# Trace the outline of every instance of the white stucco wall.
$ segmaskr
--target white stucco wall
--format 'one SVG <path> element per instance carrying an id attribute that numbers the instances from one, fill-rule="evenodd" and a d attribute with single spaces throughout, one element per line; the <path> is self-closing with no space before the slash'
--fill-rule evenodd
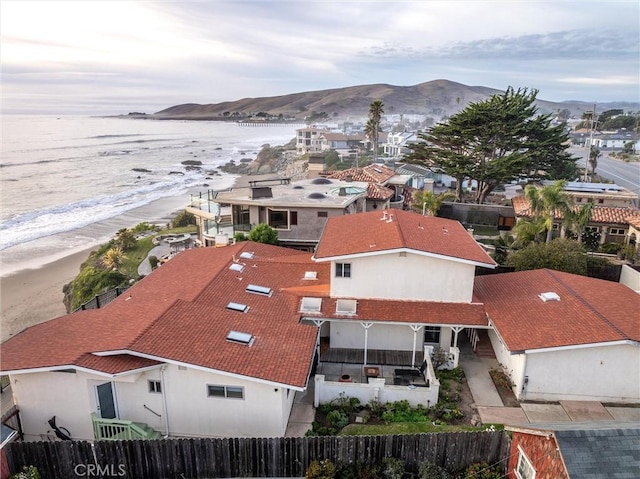
<path id="1" fill-rule="evenodd" d="M 181 369 L 169 364 L 165 370 L 163 387 L 167 398 L 167 415 L 163 405 L 163 395 L 149 392 L 148 379 L 160 379 L 160 373 L 157 369 L 129 376 L 113 379 L 106 378 L 81 372 L 73 373 L 46 372 L 16 375 L 11 377 L 14 398 L 20 409 L 26 440 L 41 440 L 50 428 L 47 422 L 52 416 L 56 416 L 58 425 L 68 429 L 74 439 L 94 440 L 91 413 L 98 413 L 95 387 L 99 384 L 112 381 L 119 418 L 145 423 L 161 433 L 165 434 L 165 417 L 169 419 L 169 432 L 170 436 L 271 437 L 284 435 L 295 396 L 295 390 L 288 393 L 286 388 L 190 369 Z M 207 385 L 244 386 L 244 399 L 207 397 Z M 146 409 L 144 405 L 161 415 L 161 418 Z"/>
<path id="2" fill-rule="evenodd" d="M 87 382 L 86 375 L 67 373 L 35 373 L 31 374 L 10 376 L 14 400 L 20 409 L 20 413 L 25 439 L 31 441 L 42 440 L 50 428 L 47 422 L 52 416 L 56 416 L 57 425 L 67 428 L 75 439 L 93 439 L 93 431 L 90 419 L 90 413 L 94 410 L 87 392 Z"/>
<path id="3" fill-rule="evenodd" d="M 513 389 L 516 396 L 520 398 L 520 394 L 522 390 L 522 385 L 527 358 L 525 354 L 511 354 L 494 330 L 488 330 L 488 335 L 495 353 L 497 361 L 502 365 L 506 373 L 508 373 L 515 385 Z"/>
<path id="4" fill-rule="evenodd" d="M 396 252 L 387 254 L 347 259 L 342 262 L 351 263 L 351 278 L 335 278 L 335 262 L 332 262 L 331 281 L 331 297 L 349 297 L 440 301 L 447 302 L 471 302 L 472 298 L 475 266 L 470 264 L 413 254 Z"/>
<path id="5" fill-rule="evenodd" d="M 640 294 L 640 273 L 627 265 L 622 265 L 622 268 L 619 282 L 625 285 L 636 292 Z"/>
<path id="6" fill-rule="evenodd" d="M 374 324 L 368 329 L 367 349 L 383 349 L 409 351 L 413 351 L 413 332 L 409 326 L 401 325 Z M 332 321 L 330 331 L 330 343 L 332 348 L 341 348 L 364 349 L 365 337 L 365 330 L 358 321 L 344 322 Z M 423 339 L 424 335 L 421 327 L 417 334 L 416 341 L 416 351 L 422 351 Z"/>
<path id="7" fill-rule="evenodd" d="M 227 437 L 246 436 L 257 437 L 280 436 L 284 434 L 282 413 L 283 409 L 282 395 L 287 393 L 281 388 L 191 369 L 180 370 L 177 366 L 169 365 L 165 372 L 165 385 L 167 393 L 167 404 L 170 436 L 216 436 Z M 207 397 L 207 385 L 244 386 L 244 399 Z"/>
<path id="8" fill-rule="evenodd" d="M 543 400 L 547 401 L 566 400 L 584 400 L 620 403 L 636 403 L 640 401 L 640 347 L 631 345 L 612 345 L 527 354 L 526 368 L 524 373 L 529 379 L 523 396 L 524 400 Z"/>

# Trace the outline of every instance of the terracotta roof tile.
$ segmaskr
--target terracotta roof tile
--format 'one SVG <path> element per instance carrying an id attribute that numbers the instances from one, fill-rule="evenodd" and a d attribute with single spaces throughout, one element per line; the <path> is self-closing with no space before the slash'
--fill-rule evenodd
<path id="1" fill-rule="evenodd" d="M 47 367 L 74 365 L 110 372 L 153 363 L 119 356 L 111 359 L 99 358 L 88 353 L 129 350 L 154 356 L 302 387 L 305 383 L 315 346 L 316 329 L 299 323 L 299 314 L 292 310 L 290 301 L 280 290 L 287 287 L 301 287 L 310 282 L 303 280 L 306 270 L 319 270 L 320 281 L 328 281 L 328 267 L 317 268 L 308 253 L 258 243 L 244 242 L 224 248 L 201 248 L 184 251 L 138 283 L 103 309 L 81 311 L 31 327 L 2 344 L 0 367 L 2 371 Z M 231 326 L 256 335 L 255 345 L 241 350 L 225 340 Z M 273 289 L 273 296 L 267 297 L 245 292 L 245 288 L 251 281 Z M 228 301 L 244 302 L 251 306 L 247 314 L 226 310 Z M 234 258 L 245 265 L 244 272 L 237 273 L 228 269 Z M 236 361 L 238 351 L 245 351 L 255 362 L 244 359 Z M 242 251 L 255 253 L 252 259 L 240 258 Z"/>
<path id="2" fill-rule="evenodd" d="M 546 269 L 475 277 L 475 298 L 484 302 L 487 313 L 509 349 L 515 351 L 625 340 L 640 341 L 640 318 L 637 313 L 640 309 L 640 296 L 622 284 Z M 554 292 L 560 297 L 560 301 L 552 300 L 545 302 L 538 296 L 546 292 Z"/>
<path id="3" fill-rule="evenodd" d="M 316 250 L 315 258 L 320 259 L 333 257 L 375 252 L 405 248 L 479 263 L 492 267 L 496 264 L 479 244 L 469 234 L 459 222 L 453 220 L 435 217 L 423 216 L 415 212 L 399 210 L 384 211 L 363 213 L 329 218 L 322 237 Z M 393 215 L 393 221 L 382 221 L 383 215 Z"/>
<path id="4" fill-rule="evenodd" d="M 378 164 L 374 164 L 363 167 L 356 167 L 341 171 L 335 172 L 328 176 L 330 178 L 343 180 L 350 178 L 354 181 L 359 181 L 373 183 L 382 185 L 395 175 L 395 171 L 386 166 Z"/>
<path id="5" fill-rule="evenodd" d="M 345 320 L 424 324 L 442 324 L 474 326 L 489 326 L 483 304 L 478 303 L 457 303 L 426 301 L 357 299 L 357 305 L 356 314 L 336 314 L 336 298 L 324 297 L 322 303 L 322 309 L 320 315 L 324 317 Z M 314 317 L 310 313 L 307 317 Z"/>
<path id="6" fill-rule="evenodd" d="M 373 183 L 369 183 L 367 189 L 367 199 L 380 200 L 386 200 L 393 197 L 395 193 L 392 189 L 379 185 Z"/>
<path id="7" fill-rule="evenodd" d="M 635 219 L 640 219 L 640 209 L 632 207 L 622 207 L 598 205 L 593 205 L 592 214 L 590 223 L 615 224 L 620 224 L 624 225 L 628 224 Z M 512 203 L 516 216 L 531 218 L 533 215 L 531 211 L 529 201 L 523 196 L 512 198 Z M 557 212 L 554 219 L 561 219 L 562 215 Z M 575 206 L 576 210 L 581 206 Z"/>

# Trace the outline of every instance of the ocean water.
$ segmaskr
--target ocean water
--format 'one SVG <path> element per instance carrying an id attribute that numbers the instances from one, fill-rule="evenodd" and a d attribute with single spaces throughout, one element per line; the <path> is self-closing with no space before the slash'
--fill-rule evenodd
<path id="1" fill-rule="evenodd" d="M 295 137 L 295 126 L 243 127 L 232 123 L 201 121 L 164 121 L 121 118 L 18 116 L 2 116 L 0 178 L 0 275 L 6 276 L 25 268 L 34 268 L 108 240 L 120 227 L 131 227 L 141 221 L 164 222 L 188 203 L 190 194 L 209 189 L 225 189 L 232 186 L 236 176 L 219 172 L 216 168 L 233 159 L 237 164 L 243 158 L 254 159 L 263 144 L 283 145 Z M 182 162 L 187 160 L 202 161 L 201 169 L 188 169 Z"/>

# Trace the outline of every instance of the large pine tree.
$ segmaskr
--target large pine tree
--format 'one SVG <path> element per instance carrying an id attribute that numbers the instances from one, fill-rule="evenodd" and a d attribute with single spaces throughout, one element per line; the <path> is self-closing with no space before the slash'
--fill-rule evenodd
<path id="1" fill-rule="evenodd" d="M 464 180 L 475 181 L 477 185 L 476 202 L 483 203 L 487 197 L 497 186 L 523 177 L 555 179 L 576 177 L 575 159 L 567 152 L 568 138 L 563 125 L 551 125 L 551 115 L 538 115 L 535 103 L 537 90 L 517 89 L 509 87 L 504 94 L 495 95 L 484 101 L 469 104 L 465 109 L 449 118 L 447 122 L 438 124 L 426 132 L 418 134 L 419 142 L 410 145 L 412 152 L 405 156 L 406 161 L 427 166 L 437 171 L 451 176 L 457 180 L 456 197 L 461 200 L 461 184 Z"/>

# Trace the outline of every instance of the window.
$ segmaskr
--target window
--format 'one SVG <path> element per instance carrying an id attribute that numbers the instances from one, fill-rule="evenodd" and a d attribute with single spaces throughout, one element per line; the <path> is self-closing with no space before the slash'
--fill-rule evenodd
<path id="1" fill-rule="evenodd" d="M 239 386 L 231 386 L 211 385 L 207 385 L 207 397 L 217 397 L 239 399 L 244 399 L 244 388 Z"/>
<path id="2" fill-rule="evenodd" d="M 527 457 L 522 450 L 518 446 L 518 460 L 515 472 L 518 479 L 535 479 L 536 472 L 533 466 Z"/>
<path id="3" fill-rule="evenodd" d="M 599 227 L 593 226 L 588 226 L 585 228 L 585 232 L 589 232 L 598 233 L 599 231 Z"/>
<path id="4" fill-rule="evenodd" d="M 289 229 L 288 218 L 288 210 L 276 210 L 268 209 L 268 225 L 275 229 Z"/>
<path id="5" fill-rule="evenodd" d="M 161 381 L 157 380 L 148 380 L 148 391 L 151 393 L 161 393 Z"/>
<path id="6" fill-rule="evenodd" d="M 271 296 L 272 292 L 271 288 L 266 287 L 252 284 L 250 284 L 246 287 L 245 291 L 249 293 L 262 295 L 265 296 Z"/>
<path id="7" fill-rule="evenodd" d="M 440 336 L 441 328 L 437 326 L 425 326 L 424 331 L 424 343 L 440 343 Z"/>
<path id="8" fill-rule="evenodd" d="M 598 199 L 598 204 L 602 204 L 604 203 L 604 199 Z"/>
<path id="9" fill-rule="evenodd" d="M 240 312 L 246 312 L 250 309 L 249 308 L 248 306 L 240 303 L 233 302 L 229 302 L 226 307 L 228 309 Z"/>
<path id="10" fill-rule="evenodd" d="M 351 276 L 351 264 L 349 263 L 336 263 L 336 269 L 335 276 L 337 277 L 350 278 Z"/>
<path id="11" fill-rule="evenodd" d="M 581 203 L 582 201 L 582 197 L 577 197 L 576 200 L 576 202 Z"/>
<path id="12" fill-rule="evenodd" d="M 609 232 L 609 234 L 614 235 L 625 235 L 626 233 L 627 232 L 623 229 L 615 228 L 611 228 Z"/>
<path id="13" fill-rule="evenodd" d="M 291 226 L 299 224 L 298 223 L 298 218 L 297 211 L 292 211 L 288 214 L 290 214 L 290 224 Z"/>
<path id="14" fill-rule="evenodd" d="M 317 217 L 320 218 L 326 218 L 328 217 L 328 213 L 325 211 L 318 211 L 317 213 Z"/>

